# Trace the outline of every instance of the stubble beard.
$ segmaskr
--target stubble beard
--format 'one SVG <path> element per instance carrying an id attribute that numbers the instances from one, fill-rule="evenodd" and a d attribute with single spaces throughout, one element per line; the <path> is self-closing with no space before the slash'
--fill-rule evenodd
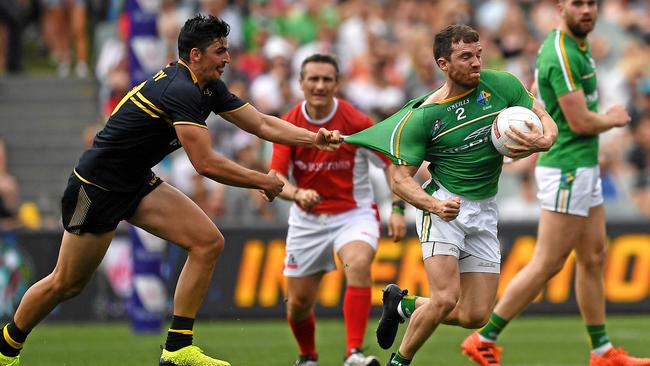
<path id="1" fill-rule="evenodd" d="M 594 29 L 595 25 L 595 21 L 586 29 L 580 25 L 580 22 L 572 22 L 566 21 L 567 26 L 573 35 L 580 38 L 586 38 L 589 33 Z"/>

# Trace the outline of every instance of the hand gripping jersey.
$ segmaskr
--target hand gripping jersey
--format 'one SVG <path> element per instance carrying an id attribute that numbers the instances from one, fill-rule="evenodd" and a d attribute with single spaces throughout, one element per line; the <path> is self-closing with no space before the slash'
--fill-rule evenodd
<path id="1" fill-rule="evenodd" d="M 439 189 L 435 182 L 439 182 L 450 192 L 474 200 L 484 199 L 496 195 L 503 159 L 490 141 L 490 128 L 498 113 L 507 107 L 520 106 L 531 108 L 534 99 L 517 78 L 509 73 L 491 70 L 482 70 L 479 85 L 465 94 L 423 106 L 421 105 L 433 92 L 410 101 L 401 110 L 385 120 L 370 128 L 345 139 L 346 142 L 379 150 L 391 158 L 394 164 L 418 166 L 425 160 L 430 162 L 428 169 L 433 179 L 424 189 L 430 194 Z"/>
<path id="2" fill-rule="evenodd" d="M 233 111 L 243 107 L 246 103 L 228 91 L 227 87 L 221 80 L 208 84 L 204 89 L 200 90 L 196 77 L 183 61 L 170 65 L 131 90 L 115 108 L 105 126 L 95 137 L 92 147 L 83 154 L 75 170 L 75 174 L 84 182 L 106 190 L 121 192 L 128 192 L 138 189 L 150 174 L 150 169 L 166 156 L 181 146 L 173 126 L 180 124 L 186 124 L 207 128 L 205 121 L 210 112 L 219 113 Z"/>
<path id="3" fill-rule="evenodd" d="M 556 29 L 550 33 L 542 44 L 537 56 L 535 75 L 539 96 L 546 109 L 558 126 L 558 137 L 556 142 L 549 151 L 542 153 L 537 161 L 538 166 L 552 167 L 564 169 L 596 166 L 598 161 L 598 135 L 578 135 L 571 130 L 568 123 L 561 110 L 557 98 L 563 95 L 582 88 L 587 103 L 587 107 L 590 111 L 597 112 L 598 100 L 597 84 L 595 63 L 592 57 L 587 42 L 582 47 L 572 38 L 568 34 Z"/>
<path id="4" fill-rule="evenodd" d="M 312 189 L 318 192 L 322 201 L 309 212 L 316 214 L 332 214 L 341 213 L 357 207 L 371 207 L 374 203 L 374 197 L 368 174 L 369 162 L 384 168 L 390 161 L 381 154 L 349 144 L 343 144 L 336 152 L 327 152 L 312 148 L 298 147 L 274 144 L 271 168 L 288 177 L 290 170 L 297 187 L 304 189 Z M 320 120 L 315 120 L 309 117 L 306 110 L 306 102 L 301 102 L 282 118 L 300 127 L 316 132 L 322 127 L 331 130 L 339 130 L 342 135 L 352 134 L 372 126 L 373 122 L 347 102 L 335 98 L 335 105 L 330 115 Z"/>

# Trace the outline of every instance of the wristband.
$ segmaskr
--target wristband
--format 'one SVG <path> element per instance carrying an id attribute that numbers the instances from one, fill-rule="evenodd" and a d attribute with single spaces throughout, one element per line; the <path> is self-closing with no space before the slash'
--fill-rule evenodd
<path id="1" fill-rule="evenodd" d="M 405 211 L 405 202 L 401 200 L 397 200 L 392 202 L 392 213 L 394 213 L 399 214 L 403 216 Z"/>

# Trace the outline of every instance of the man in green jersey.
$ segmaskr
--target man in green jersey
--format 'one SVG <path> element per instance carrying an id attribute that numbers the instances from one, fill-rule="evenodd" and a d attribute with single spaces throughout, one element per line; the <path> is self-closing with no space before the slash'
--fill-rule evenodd
<path id="1" fill-rule="evenodd" d="M 515 157 L 523 157 L 535 152 L 548 150 L 555 141 L 557 130 L 552 119 L 515 76 L 505 72 L 481 69 L 482 50 L 477 32 L 468 26 L 452 24 L 436 35 L 434 45 L 435 61 L 446 77 L 444 86 L 411 101 L 394 115 L 374 126 L 347 138 L 346 142 L 377 149 L 389 156 L 394 163 L 391 185 L 394 192 L 417 208 L 417 224 L 430 291 L 430 297 L 406 296 L 406 291 L 393 284 L 386 286 L 383 296 L 383 314 L 377 329 L 377 339 L 382 348 L 387 349 L 393 344 L 399 323 L 411 319 L 398 351 L 392 355 L 389 365 L 408 365 L 420 348 L 440 323 L 476 328 L 483 326 L 487 321 L 495 298 L 500 270 L 500 254 L 497 236 L 497 210 L 495 198 L 503 160 L 490 141 L 490 128 L 498 113 L 510 106 L 521 106 L 532 109 L 542 120 L 543 132 L 528 122 L 533 131 L 526 133 L 515 128 L 506 132 L 517 144 L 507 146 Z M 428 168 L 432 178 L 421 187 L 412 177 L 425 160 L 430 162 Z"/>
<path id="2" fill-rule="evenodd" d="M 497 305 L 486 326 L 466 339 L 460 347 L 480 365 L 495 365 L 494 360 L 498 360 L 499 350 L 494 345 L 497 337 L 507 324 L 537 296 L 551 277 L 561 270 L 570 252 L 576 250 L 576 298 L 591 341 L 590 366 L 650 365 L 650 360 L 628 357 L 623 350 L 613 348 L 605 329 L 605 310 L 603 272 L 606 256 L 606 238 L 602 191 L 598 167 L 598 133 L 628 124 L 630 117 L 622 106 L 613 107 L 604 114 L 597 114 L 598 97 L 594 62 L 585 36 L 594 28 L 597 12 L 597 2 L 593 0 L 559 0 L 558 5 L 562 20 L 559 28 L 551 32 L 541 46 L 536 63 L 536 82 L 540 98 L 553 119 L 558 123 L 559 137 L 553 148 L 540 156 L 535 170 L 542 210 L 538 229 L 538 242 L 531 262 L 515 276 Z"/>

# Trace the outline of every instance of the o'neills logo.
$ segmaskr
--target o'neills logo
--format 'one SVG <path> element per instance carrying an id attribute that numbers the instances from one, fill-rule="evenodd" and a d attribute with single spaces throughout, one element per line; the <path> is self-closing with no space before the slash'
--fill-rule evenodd
<path id="1" fill-rule="evenodd" d="M 492 125 L 492 128 L 497 139 L 501 137 L 500 134 L 498 127 L 498 118 L 495 118 Z"/>
<path id="2" fill-rule="evenodd" d="M 351 161 L 343 160 L 345 161 L 335 161 L 313 162 L 306 162 L 298 160 L 294 162 L 295 167 L 301 170 L 312 172 L 320 171 L 337 170 L 346 170 L 351 169 L 352 165 Z"/>

